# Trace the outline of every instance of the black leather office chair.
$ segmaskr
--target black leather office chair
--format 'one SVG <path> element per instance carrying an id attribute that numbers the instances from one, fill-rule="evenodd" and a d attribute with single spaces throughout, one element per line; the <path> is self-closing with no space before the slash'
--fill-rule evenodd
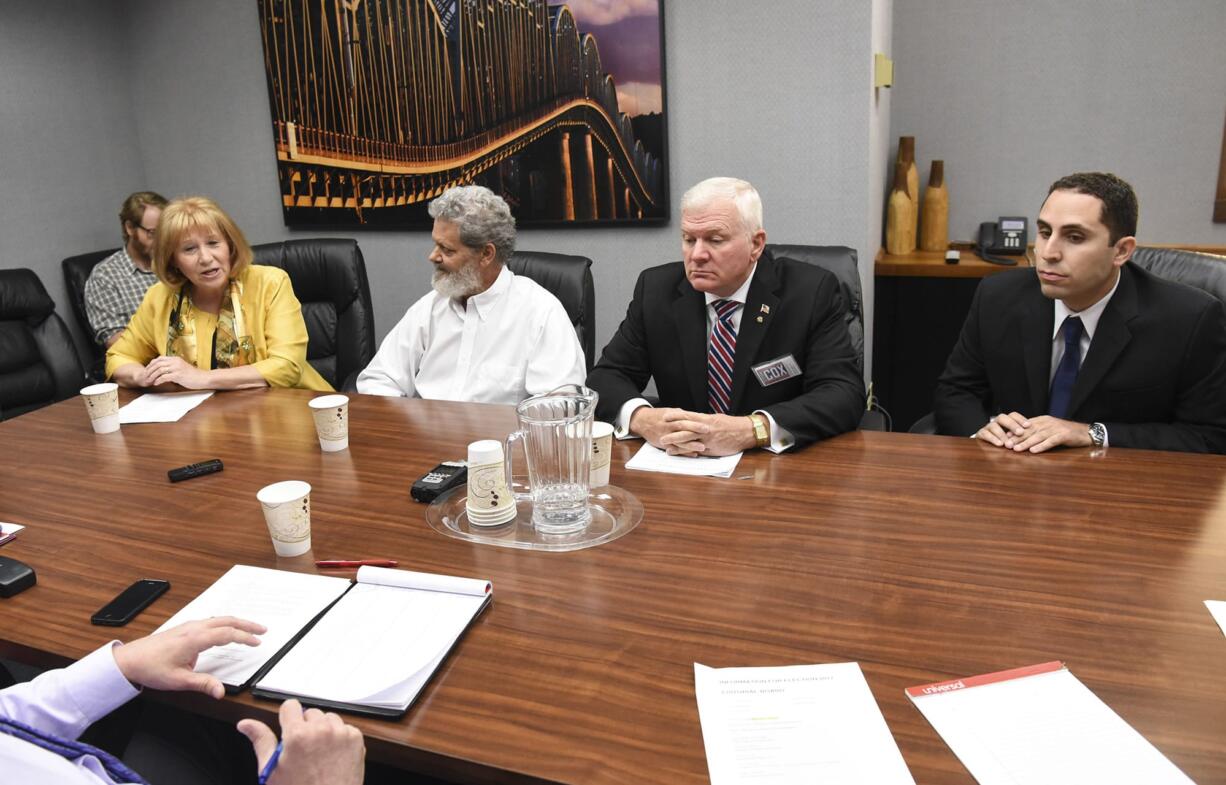
<path id="1" fill-rule="evenodd" d="M 1137 265 L 1162 278 L 1192 286 L 1207 292 L 1226 304 L 1226 257 L 1217 256 L 1176 249 L 1137 247 L 1129 263 Z"/>
<path id="2" fill-rule="evenodd" d="M 296 296 L 301 303 L 308 334 L 307 360 L 337 390 L 356 390 L 356 376 L 371 360 L 377 348 L 370 291 L 363 256 L 356 240 L 319 238 L 290 240 L 253 246 L 254 263 L 279 267 L 288 272 Z"/>
<path id="3" fill-rule="evenodd" d="M 86 283 L 95 266 L 118 250 L 117 248 L 86 253 L 64 259 L 61 264 L 67 291 L 76 322 L 86 337 L 89 348 L 86 373 L 92 381 L 100 381 L 104 378 L 105 350 L 93 340 L 93 330 L 89 322 L 85 308 L 84 295 Z"/>
<path id="4" fill-rule="evenodd" d="M 857 254 L 854 249 L 843 246 L 823 246 L 776 244 L 767 244 L 767 248 L 774 257 L 785 257 L 821 267 L 833 273 L 839 281 L 847 308 L 844 318 L 852 344 L 857 356 L 857 366 L 862 375 L 864 368 L 864 337 L 862 288 L 858 270 Z M 889 431 L 887 420 L 880 410 L 867 406 L 860 425 L 861 430 Z"/>
<path id="5" fill-rule="evenodd" d="M 1226 257 L 1211 255 L 1176 249 L 1137 247 L 1129 263 L 1134 264 L 1162 278 L 1199 288 L 1226 304 Z M 911 426 L 910 433 L 936 434 L 935 416 L 930 412 Z"/>
<path id="6" fill-rule="evenodd" d="M 589 372 L 595 361 L 595 308 L 594 285 L 591 269 L 592 261 L 587 257 L 546 252 L 526 251 L 515 251 L 507 262 L 507 266 L 513 273 L 528 277 L 555 295 L 562 304 L 574 327 L 585 356 L 586 367 Z"/>
<path id="7" fill-rule="evenodd" d="M 35 273 L 28 269 L 2 269 L 0 273 L 0 416 L 7 419 L 75 395 L 84 384 L 84 373 L 68 328 L 56 313 L 54 303 Z"/>

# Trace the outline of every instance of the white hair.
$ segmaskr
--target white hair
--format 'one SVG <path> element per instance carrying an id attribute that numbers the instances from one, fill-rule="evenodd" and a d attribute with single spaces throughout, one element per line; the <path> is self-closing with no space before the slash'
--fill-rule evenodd
<path id="1" fill-rule="evenodd" d="M 501 264 L 514 252 L 516 235 L 515 222 L 509 207 L 503 199 L 485 187 L 476 185 L 453 187 L 428 204 L 428 213 L 432 218 L 444 220 L 458 225 L 460 241 L 469 248 L 480 249 L 488 243 L 494 245 L 496 260 Z"/>
<path id="2" fill-rule="evenodd" d="M 685 192 L 681 199 L 680 206 L 683 213 L 692 209 L 710 206 L 718 202 L 729 202 L 733 203 L 741 219 L 742 224 L 748 234 L 752 235 L 763 228 L 762 205 L 760 196 L 755 188 L 748 182 L 740 179 L 728 177 L 712 177 L 698 183 Z"/>

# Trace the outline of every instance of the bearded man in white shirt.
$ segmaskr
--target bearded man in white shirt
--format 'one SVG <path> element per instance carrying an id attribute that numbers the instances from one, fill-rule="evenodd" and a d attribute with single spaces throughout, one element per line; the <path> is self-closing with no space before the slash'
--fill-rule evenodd
<path id="1" fill-rule="evenodd" d="M 358 392 L 391 396 L 512 404 L 568 383 L 583 384 L 586 360 L 574 329 L 561 303 L 548 291 L 525 276 L 516 276 L 505 265 L 515 246 L 515 223 L 506 201 L 481 185 L 451 188 L 429 205 L 434 246 L 428 260 L 433 264 L 432 291 L 414 303 L 382 343 L 375 357 L 357 378 Z"/>

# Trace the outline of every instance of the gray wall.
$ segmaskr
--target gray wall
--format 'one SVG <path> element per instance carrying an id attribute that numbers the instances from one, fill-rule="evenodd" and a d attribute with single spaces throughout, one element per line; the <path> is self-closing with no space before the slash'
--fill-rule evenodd
<path id="1" fill-rule="evenodd" d="M 814 4 L 806 0 L 775 2 L 766 16 L 759 6 L 732 0 L 666 2 L 665 14 L 670 167 L 674 201 L 689 184 L 722 173 L 752 180 L 762 193 L 770 241 L 853 245 L 870 264 L 878 239 L 870 244 L 866 213 L 868 202 L 867 162 L 870 7 L 859 0 Z M 280 211 L 257 13 L 253 0 L 172 3 L 132 0 L 128 7 L 135 39 L 143 42 L 144 61 L 164 64 L 160 72 L 132 66 L 130 77 L 137 113 L 148 120 L 139 131 L 146 172 L 171 195 L 199 191 L 213 196 L 236 217 L 253 243 L 321 233 L 285 229 Z M 676 215 L 669 225 L 649 228 L 582 230 L 527 230 L 520 232 L 520 248 L 582 254 L 593 258 L 597 297 L 597 351 L 620 323 L 638 273 L 649 266 L 681 257 Z M 400 317 L 408 304 L 428 290 L 428 232 L 357 232 L 370 272 L 377 330 L 382 337 Z"/>
<path id="2" fill-rule="evenodd" d="M 950 193 L 950 239 L 971 240 L 979 223 L 1012 213 L 1035 217 L 1050 183 L 1061 175 L 1080 170 L 1111 170 L 1133 183 L 1141 203 L 1139 235 L 1142 242 L 1226 244 L 1226 224 L 1211 223 L 1223 129 L 1223 98 L 1226 93 L 1226 50 L 1220 39 L 1226 27 L 1226 1 L 1186 0 L 1164 3 L 1111 0 L 1035 0 L 1021 5 L 1011 0 L 929 0 L 897 3 L 894 10 L 894 55 L 897 70 L 892 109 L 892 151 L 900 134 L 915 135 L 922 182 L 926 184 L 930 159 L 943 159 Z"/>
<path id="3" fill-rule="evenodd" d="M 97 3 L 81 0 L 46 4 L 6 8 L 0 50 L 0 138 L 4 139 L 0 192 L 23 205 L 0 216 L 0 240 L 8 251 L 0 265 L 33 267 L 57 294 L 63 286 L 57 262 L 64 256 L 115 244 L 114 215 L 124 194 L 147 186 L 170 197 L 191 193 L 210 194 L 235 216 L 253 243 L 321 233 L 286 229 L 279 205 L 256 4 L 253 0 Z M 866 175 L 873 159 L 880 170 L 884 149 L 870 153 L 870 122 L 880 127 L 885 116 L 870 87 L 873 19 L 880 38 L 891 0 L 781 1 L 764 8 L 734 0 L 671 0 L 665 10 L 670 163 L 674 201 L 688 184 L 722 173 L 752 180 L 763 195 L 770 241 L 851 245 L 860 253 L 862 277 L 871 285 L 871 261 L 879 243 L 881 195 Z M 618 325 L 640 270 L 680 256 L 676 215 L 666 227 L 596 230 L 524 230 L 519 246 L 592 256 L 598 297 L 597 344 L 601 348 Z M 428 286 L 428 232 L 356 232 L 369 267 L 378 333 L 382 337 Z"/>
<path id="4" fill-rule="evenodd" d="M 66 256 L 122 244 L 118 213 L 124 195 L 146 186 L 145 168 L 136 139 L 136 124 L 132 115 L 132 95 L 126 85 L 131 53 L 124 47 L 123 6 L 114 4 L 49 0 L 37 3 L 6 3 L 0 21 L 0 244 L 0 267 L 32 267 L 56 300 L 58 312 L 73 324 L 59 263 Z"/>

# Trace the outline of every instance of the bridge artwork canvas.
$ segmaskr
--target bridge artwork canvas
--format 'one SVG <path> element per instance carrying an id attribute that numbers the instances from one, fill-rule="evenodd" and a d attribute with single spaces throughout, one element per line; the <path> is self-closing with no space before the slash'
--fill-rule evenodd
<path id="1" fill-rule="evenodd" d="M 429 227 L 426 203 L 446 189 L 459 184 L 483 184 L 505 197 L 521 226 L 633 224 L 669 219 L 662 16 L 662 0 L 448 0 L 258 0 L 281 198 L 286 225 L 328 227 Z"/>

